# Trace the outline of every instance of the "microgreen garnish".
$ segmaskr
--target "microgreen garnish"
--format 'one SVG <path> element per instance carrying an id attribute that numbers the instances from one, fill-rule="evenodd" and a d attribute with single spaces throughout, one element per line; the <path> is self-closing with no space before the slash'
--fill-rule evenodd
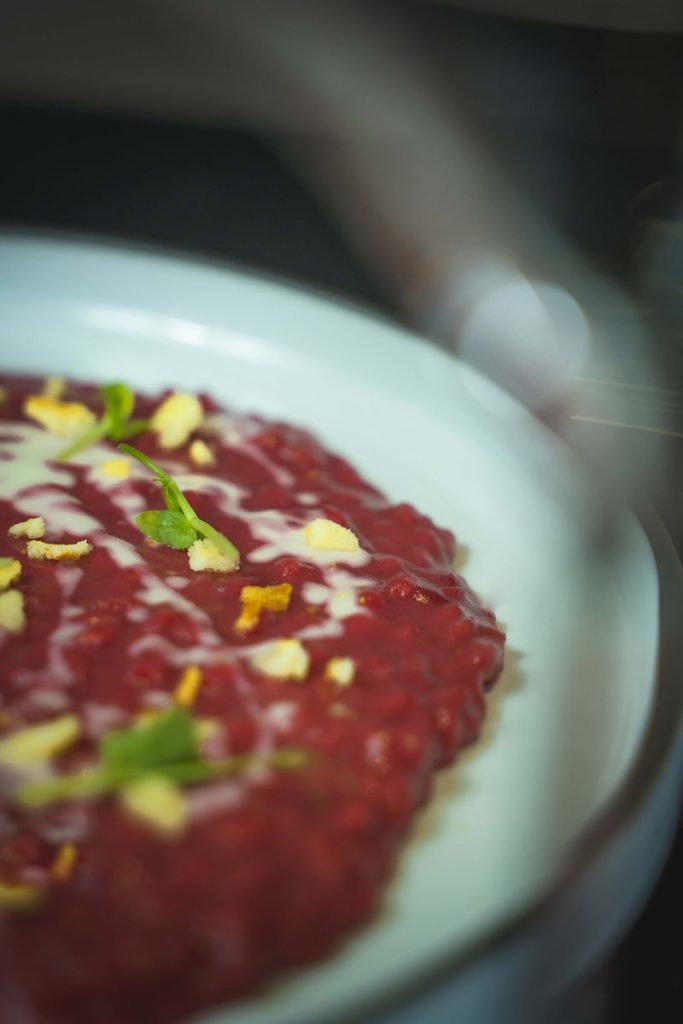
<path id="1" fill-rule="evenodd" d="M 239 564 L 239 553 L 236 547 L 221 533 L 209 524 L 199 518 L 173 478 L 142 452 L 128 444 L 119 444 L 119 448 L 136 459 L 154 474 L 156 481 L 160 484 L 166 506 L 166 510 L 149 510 L 136 516 L 136 524 L 144 535 L 164 545 L 181 550 L 186 550 L 201 536 L 211 541 L 225 556 Z"/>
<path id="2" fill-rule="evenodd" d="M 144 419 L 130 420 L 135 403 L 134 393 L 127 385 L 120 383 L 112 383 L 99 388 L 104 405 L 104 412 L 98 421 L 71 444 L 56 456 L 56 461 L 67 461 L 84 449 L 106 437 L 118 442 L 124 439 L 136 436 L 148 428 L 150 420 Z"/>
<path id="3" fill-rule="evenodd" d="M 101 795 L 115 791 L 144 776 L 161 775 L 178 784 L 190 784 L 235 775 L 250 767 L 259 765 L 280 770 L 294 770 L 303 768 L 309 763 L 310 755 L 304 750 L 284 747 L 269 754 L 246 753 L 215 761 L 204 760 L 199 756 L 196 724 L 185 709 L 173 708 L 160 714 L 149 722 L 106 734 L 99 744 L 99 763 L 91 769 L 75 774 L 28 781 L 19 788 L 17 798 L 23 805 L 36 807 L 71 799 Z"/>

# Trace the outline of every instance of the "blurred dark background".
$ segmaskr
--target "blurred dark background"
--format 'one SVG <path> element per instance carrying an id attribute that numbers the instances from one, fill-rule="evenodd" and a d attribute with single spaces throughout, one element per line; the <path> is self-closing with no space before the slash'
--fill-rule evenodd
<path id="1" fill-rule="evenodd" d="M 439 66 L 444 84 L 459 94 L 499 160 L 527 197 L 590 263 L 627 288 L 650 326 L 667 385 L 666 402 L 674 422 L 666 441 L 671 448 L 671 465 L 680 467 L 683 430 L 683 274 L 683 177 L 683 38 L 676 20 L 681 4 L 654 6 L 651 19 L 634 17 L 609 28 L 609 16 L 580 21 L 586 5 L 577 6 L 572 25 L 468 12 L 447 5 L 395 3 L 389 16 L 403 19 L 420 49 Z M 398 319 L 405 315 L 384 283 L 360 258 L 330 213 L 282 157 L 278 140 L 248 126 L 149 109 L 135 110 L 70 90 L 51 95 L 49 84 L 33 91 L 0 75 L 0 223 L 108 236 L 214 257 L 311 285 L 375 308 Z M 641 919 L 606 967 L 569 1001 L 562 1019 L 616 1024 L 649 1018 L 659 1022 L 683 1020 L 683 969 L 680 961 L 677 893 L 683 871 L 683 841 L 680 837 L 660 883 Z M 680 552 L 683 548 L 683 518 L 674 500 L 662 511 Z M 16 9 L 4 24 L 4 36 L 17 25 Z M 50 48 L 49 33 L 39 46 Z"/>

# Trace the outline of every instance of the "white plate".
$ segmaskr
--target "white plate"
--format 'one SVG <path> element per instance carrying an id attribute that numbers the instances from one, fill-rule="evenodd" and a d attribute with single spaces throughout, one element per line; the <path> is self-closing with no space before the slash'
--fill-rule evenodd
<path id="1" fill-rule="evenodd" d="M 641 742 L 652 703 L 658 629 L 657 574 L 650 549 L 638 525 L 626 514 L 618 526 L 619 541 L 609 563 L 590 561 L 585 543 L 591 499 L 584 480 L 569 455 L 512 400 L 494 386 L 424 342 L 378 320 L 278 284 L 215 267 L 121 249 L 8 237 L 0 243 L 1 362 L 9 369 L 102 380 L 123 379 L 143 390 L 173 385 L 206 390 L 233 407 L 283 418 L 308 426 L 396 500 L 408 500 L 456 533 L 464 551 L 463 572 L 509 632 L 507 667 L 492 696 L 489 718 L 481 741 L 440 777 L 435 798 L 417 823 L 388 892 L 384 912 L 329 960 L 272 985 L 266 993 L 206 1018 L 226 1024 L 318 1024 L 326 1018 L 370 1004 L 449 957 L 458 957 L 532 902 L 558 872 L 569 847 L 623 781 Z"/>

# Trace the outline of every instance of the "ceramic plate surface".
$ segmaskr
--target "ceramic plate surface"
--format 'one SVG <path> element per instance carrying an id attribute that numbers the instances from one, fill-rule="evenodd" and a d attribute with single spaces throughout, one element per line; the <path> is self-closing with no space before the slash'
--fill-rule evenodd
<path id="1" fill-rule="evenodd" d="M 433 799 L 409 836 L 381 915 L 326 962 L 287 977 L 256 998 L 201 1018 L 225 1024 L 318 1024 L 343 1009 L 351 1011 L 417 977 L 433 963 L 465 951 L 533 901 L 559 870 L 568 848 L 622 782 L 638 750 L 653 701 L 658 626 L 657 575 L 650 549 L 637 523 L 627 515 L 614 527 L 620 538 L 608 563 L 589 558 L 585 538 L 592 508 L 588 486 L 570 456 L 511 399 L 487 381 L 424 342 L 369 316 L 278 284 L 212 266 L 121 249 L 7 236 L 0 244 L 0 361 L 7 369 L 106 381 L 120 378 L 145 391 L 172 385 L 207 391 L 235 409 L 283 418 L 313 429 L 327 445 L 346 456 L 393 499 L 409 501 L 454 531 L 461 546 L 458 567 L 508 631 L 507 667 L 490 700 L 490 715 L 480 742 L 439 778 Z"/>

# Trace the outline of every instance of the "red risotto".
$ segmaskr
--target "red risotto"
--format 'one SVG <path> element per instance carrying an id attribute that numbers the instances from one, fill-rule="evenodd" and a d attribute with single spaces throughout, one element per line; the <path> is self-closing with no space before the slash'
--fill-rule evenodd
<path id="1" fill-rule="evenodd" d="M 137 398 L 121 384 L 100 388 L 53 379 L 5 378 L 0 389 L 0 1019 L 15 1024 L 164 1024 L 249 992 L 276 972 L 318 960 L 376 912 L 412 816 L 428 797 L 433 773 L 479 734 L 487 690 L 501 671 L 504 636 L 453 568 L 454 537 L 407 504 L 394 504 L 308 433 L 287 424 L 227 413 L 207 398 L 184 394 Z"/>

